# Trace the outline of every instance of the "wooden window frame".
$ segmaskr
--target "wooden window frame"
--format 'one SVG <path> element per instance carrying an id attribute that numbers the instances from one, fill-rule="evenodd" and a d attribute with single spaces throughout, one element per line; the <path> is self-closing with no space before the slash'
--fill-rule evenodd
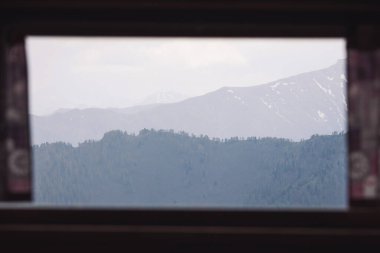
<path id="1" fill-rule="evenodd" d="M 160 250 L 219 251 L 242 250 L 247 247 L 262 252 L 319 252 L 334 251 L 356 252 L 360 251 L 377 252 L 380 248 L 380 222 L 379 201 L 351 201 L 349 211 L 285 211 L 263 210 L 254 211 L 218 210 L 135 210 L 82 209 L 78 208 L 57 209 L 53 208 L 9 207 L 0 208 L 0 238 L 6 242 L 3 247 L 11 249 L 38 249 L 66 252 L 78 244 L 80 249 L 104 250 L 106 246 L 110 249 L 121 247 L 138 250 Z M 0 3 L 0 29 L 3 43 L 8 38 L 23 38 L 30 35 L 53 36 L 134 36 L 149 37 L 153 36 L 172 37 L 258 37 L 279 38 L 283 37 L 306 38 L 346 38 L 348 48 L 364 48 L 366 43 L 361 40 L 361 31 L 367 27 L 380 27 L 380 5 L 374 1 L 334 0 L 330 1 L 320 0 L 293 1 L 289 0 L 247 1 L 217 1 L 187 0 L 181 1 L 163 0 L 159 2 L 148 0 L 123 2 L 118 0 L 74 1 L 25 1 L 16 0 Z M 1 63 L 0 74 L 4 74 L 4 62 Z"/>

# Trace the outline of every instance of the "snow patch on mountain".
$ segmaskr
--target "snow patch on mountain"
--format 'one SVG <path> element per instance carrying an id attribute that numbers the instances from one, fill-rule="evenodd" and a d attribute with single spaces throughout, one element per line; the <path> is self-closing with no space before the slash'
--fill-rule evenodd
<path id="1" fill-rule="evenodd" d="M 278 87 L 278 86 L 282 83 L 279 82 L 275 83 L 276 84 L 269 86 L 273 89 L 272 90 Z"/>
<path id="2" fill-rule="evenodd" d="M 264 105 L 270 109 L 272 109 L 272 105 L 270 104 L 262 98 L 260 98 L 260 99 Z"/>
<path id="3" fill-rule="evenodd" d="M 326 114 L 319 110 L 317 112 L 320 118 L 324 120 L 326 120 Z"/>
<path id="4" fill-rule="evenodd" d="M 327 93 L 329 93 L 329 90 L 327 89 L 318 82 L 317 80 L 313 79 L 314 83 L 324 92 Z M 331 94 L 331 91 L 330 92 Z"/>

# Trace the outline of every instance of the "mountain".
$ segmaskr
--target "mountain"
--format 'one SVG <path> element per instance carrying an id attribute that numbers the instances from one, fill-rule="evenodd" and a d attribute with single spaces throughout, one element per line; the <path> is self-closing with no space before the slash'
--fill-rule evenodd
<path id="1" fill-rule="evenodd" d="M 347 80 L 344 71 L 344 61 L 340 60 L 335 64 L 327 68 L 300 74 L 265 84 L 247 87 L 225 87 L 202 96 L 193 97 L 177 103 L 148 105 L 121 109 L 77 109 L 46 116 L 32 116 L 32 139 L 34 144 L 61 141 L 76 144 L 89 139 L 100 140 L 105 132 L 118 129 L 137 133 L 142 129 L 172 129 L 176 131 L 183 131 L 197 135 L 206 135 L 210 137 L 227 138 L 235 136 L 244 137 L 254 136 L 259 137 L 278 137 L 296 140 L 306 139 L 315 134 L 329 134 L 336 132 L 346 131 L 347 109 L 345 89 Z"/>
<path id="2" fill-rule="evenodd" d="M 196 137 L 183 133 L 175 133 L 167 131 L 141 130 L 138 135 L 125 134 L 120 131 L 107 132 L 101 140 L 83 142 L 76 147 L 62 143 L 43 144 L 33 147 L 35 174 L 35 190 L 34 195 L 36 204 L 55 205 L 153 207 L 192 207 L 265 208 L 337 208 L 342 209 L 347 207 L 346 153 L 345 135 L 340 134 L 324 136 L 314 136 L 308 140 L 297 142 L 282 139 L 270 138 L 240 140 L 235 138 L 221 141 L 213 140 L 206 137 Z"/>
<path id="3" fill-rule="evenodd" d="M 179 93 L 167 91 L 161 91 L 154 93 L 142 100 L 139 104 L 142 105 L 159 104 L 174 103 L 182 101 L 188 98 L 187 96 Z"/>

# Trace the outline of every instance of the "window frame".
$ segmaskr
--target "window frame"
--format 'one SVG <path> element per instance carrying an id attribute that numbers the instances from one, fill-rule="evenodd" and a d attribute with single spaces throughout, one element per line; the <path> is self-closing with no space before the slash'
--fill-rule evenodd
<path id="1" fill-rule="evenodd" d="M 127 239 L 131 248 L 148 250 L 153 249 L 175 249 L 188 245 L 197 249 L 216 249 L 227 252 L 226 246 L 232 246 L 242 250 L 245 246 L 267 252 L 275 252 L 279 250 L 304 252 L 308 251 L 321 252 L 327 249 L 334 250 L 345 249 L 348 253 L 365 248 L 376 253 L 380 245 L 380 228 L 379 201 L 350 201 L 349 211 L 316 211 L 308 210 L 290 211 L 258 210 L 254 211 L 230 210 L 139 210 L 135 209 L 123 210 L 67 208 L 60 209 L 52 208 L 8 207 L 0 208 L 0 238 L 7 238 L 7 246 L 14 247 L 20 237 L 32 245 L 37 246 L 37 242 L 42 243 L 39 237 L 43 235 L 52 240 L 45 245 L 52 248 L 58 243 L 65 242 L 70 244 L 78 241 L 74 235 L 81 235 L 82 241 L 93 244 L 93 250 L 98 243 L 91 240 L 95 238 L 104 243 L 115 242 L 113 246 L 120 245 Z M 348 48 L 361 48 L 359 29 L 364 26 L 379 26 L 380 6 L 376 1 L 325 1 L 307 0 L 302 3 L 290 0 L 248 1 L 243 0 L 214 2 L 201 0 L 185 0 L 180 2 L 164 0 L 159 3 L 147 0 L 126 2 L 115 0 L 101 1 L 53 1 L 40 6 L 38 1 L 5 1 L 0 10 L 0 28 L 3 43 L 9 36 L 24 37 L 29 35 L 68 36 L 135 36 L 148 37 L 153 36 L 172 37 L 259 37 L 278 38 L 282 37 L 323 38 L 345 37 Z M 4 62 L 1 63 L 0 76 L 4 75 Z"/>

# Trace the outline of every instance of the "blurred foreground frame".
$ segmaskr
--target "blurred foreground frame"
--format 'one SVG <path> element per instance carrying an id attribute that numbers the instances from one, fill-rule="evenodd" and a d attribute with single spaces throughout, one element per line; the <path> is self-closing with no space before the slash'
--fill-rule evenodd
<path id="1" fill-rule="evenodd" d="M 23 36 L 17 36 L 11 33 L 8 33 L 3 30 L 1 34 L 1 79 L 0 94 L 1 98 L 0 117 L 0 145 L 1 143 L 0 162 L 1 175 L 0 182 L 1 187 L 0 194 L 0 199 L 7 201 L 31 201 L 32 182 L 31 181 L 31 159 L 29 129 L 28 96 L 28 84 L 26 54 L 25 45 Z"/>
<path id="2" fill-rule="evenodd" d="M 378 205 L 380 197 L 379 177 L 380 157 L 380 66 L 379 17 L 380 5 L 374 1 L 366 1 L 359 3 L 352 1 L 339 1 L 309 0 L 294 6 L 291 1 L 224 1 L 183 1 L 179 2 L 167 0 L 156 2 L 146 0 L 140 1 L 66 1 L 56 0 L 42 5 L 37 1 L 14 1 L 1 2 L 1 33 L 0 140 L 1 185 L 0 200 L 31 200 L 32 182 L 31 160 L 29 131 L 26 57 L 24 40 L 27 35 L 92 36 L 161 36 L 222 37 L 345 37 L 348 45 L 348 59 L 349 157 L 350 163 L 349 170 L 351 207 L 370 205 Z"/>
<path id="3" fill-rule="evenodd" d="M 365 205 L 375 206 L 379 206 L 380 194 L 380 106 L 380 26 L 363 25 L 355 28 L 352 32 L 348 45 L 348 87 L 349 139 L 349 171 L 351 186 L 350 197 L 352 207 Z"/>
<path id="4" fill-rule="evenodd" d="M 216 1 L 194 0 L 142 0 L 138 1 L 104 0 L 28 0 L 5 0 L 0 3 L 0 168 L 0 200 L 30 199 L 31 183 L 29 130 L 27 112 L 27 80 L 24 38 L 28 35 L 129 36 L 156 36 L 317 37 L 346 37 L 348 45 L 349 142 L 350 148 L 351 208 L 346 212 L 301 212 L 242 211 L 142 210 L 111 210 L 24 208 L 0 208 L 0 226 L 1 250 L 29 252 L 58 252 L 83 251 L 100 252 L 123 249 L 154 252 L 236 252 L 240 250 L 258 252 L 380 252 L 379 181 L 380 152 L 379 145 L 379 111 L 380 55 L 379 51 L 380 17 L 380 2 L 371 0 L 307 0 L 303 1 L 285 0 L 229 0 Z M 17 169 L 10 174 L 15 162 Z"/>

